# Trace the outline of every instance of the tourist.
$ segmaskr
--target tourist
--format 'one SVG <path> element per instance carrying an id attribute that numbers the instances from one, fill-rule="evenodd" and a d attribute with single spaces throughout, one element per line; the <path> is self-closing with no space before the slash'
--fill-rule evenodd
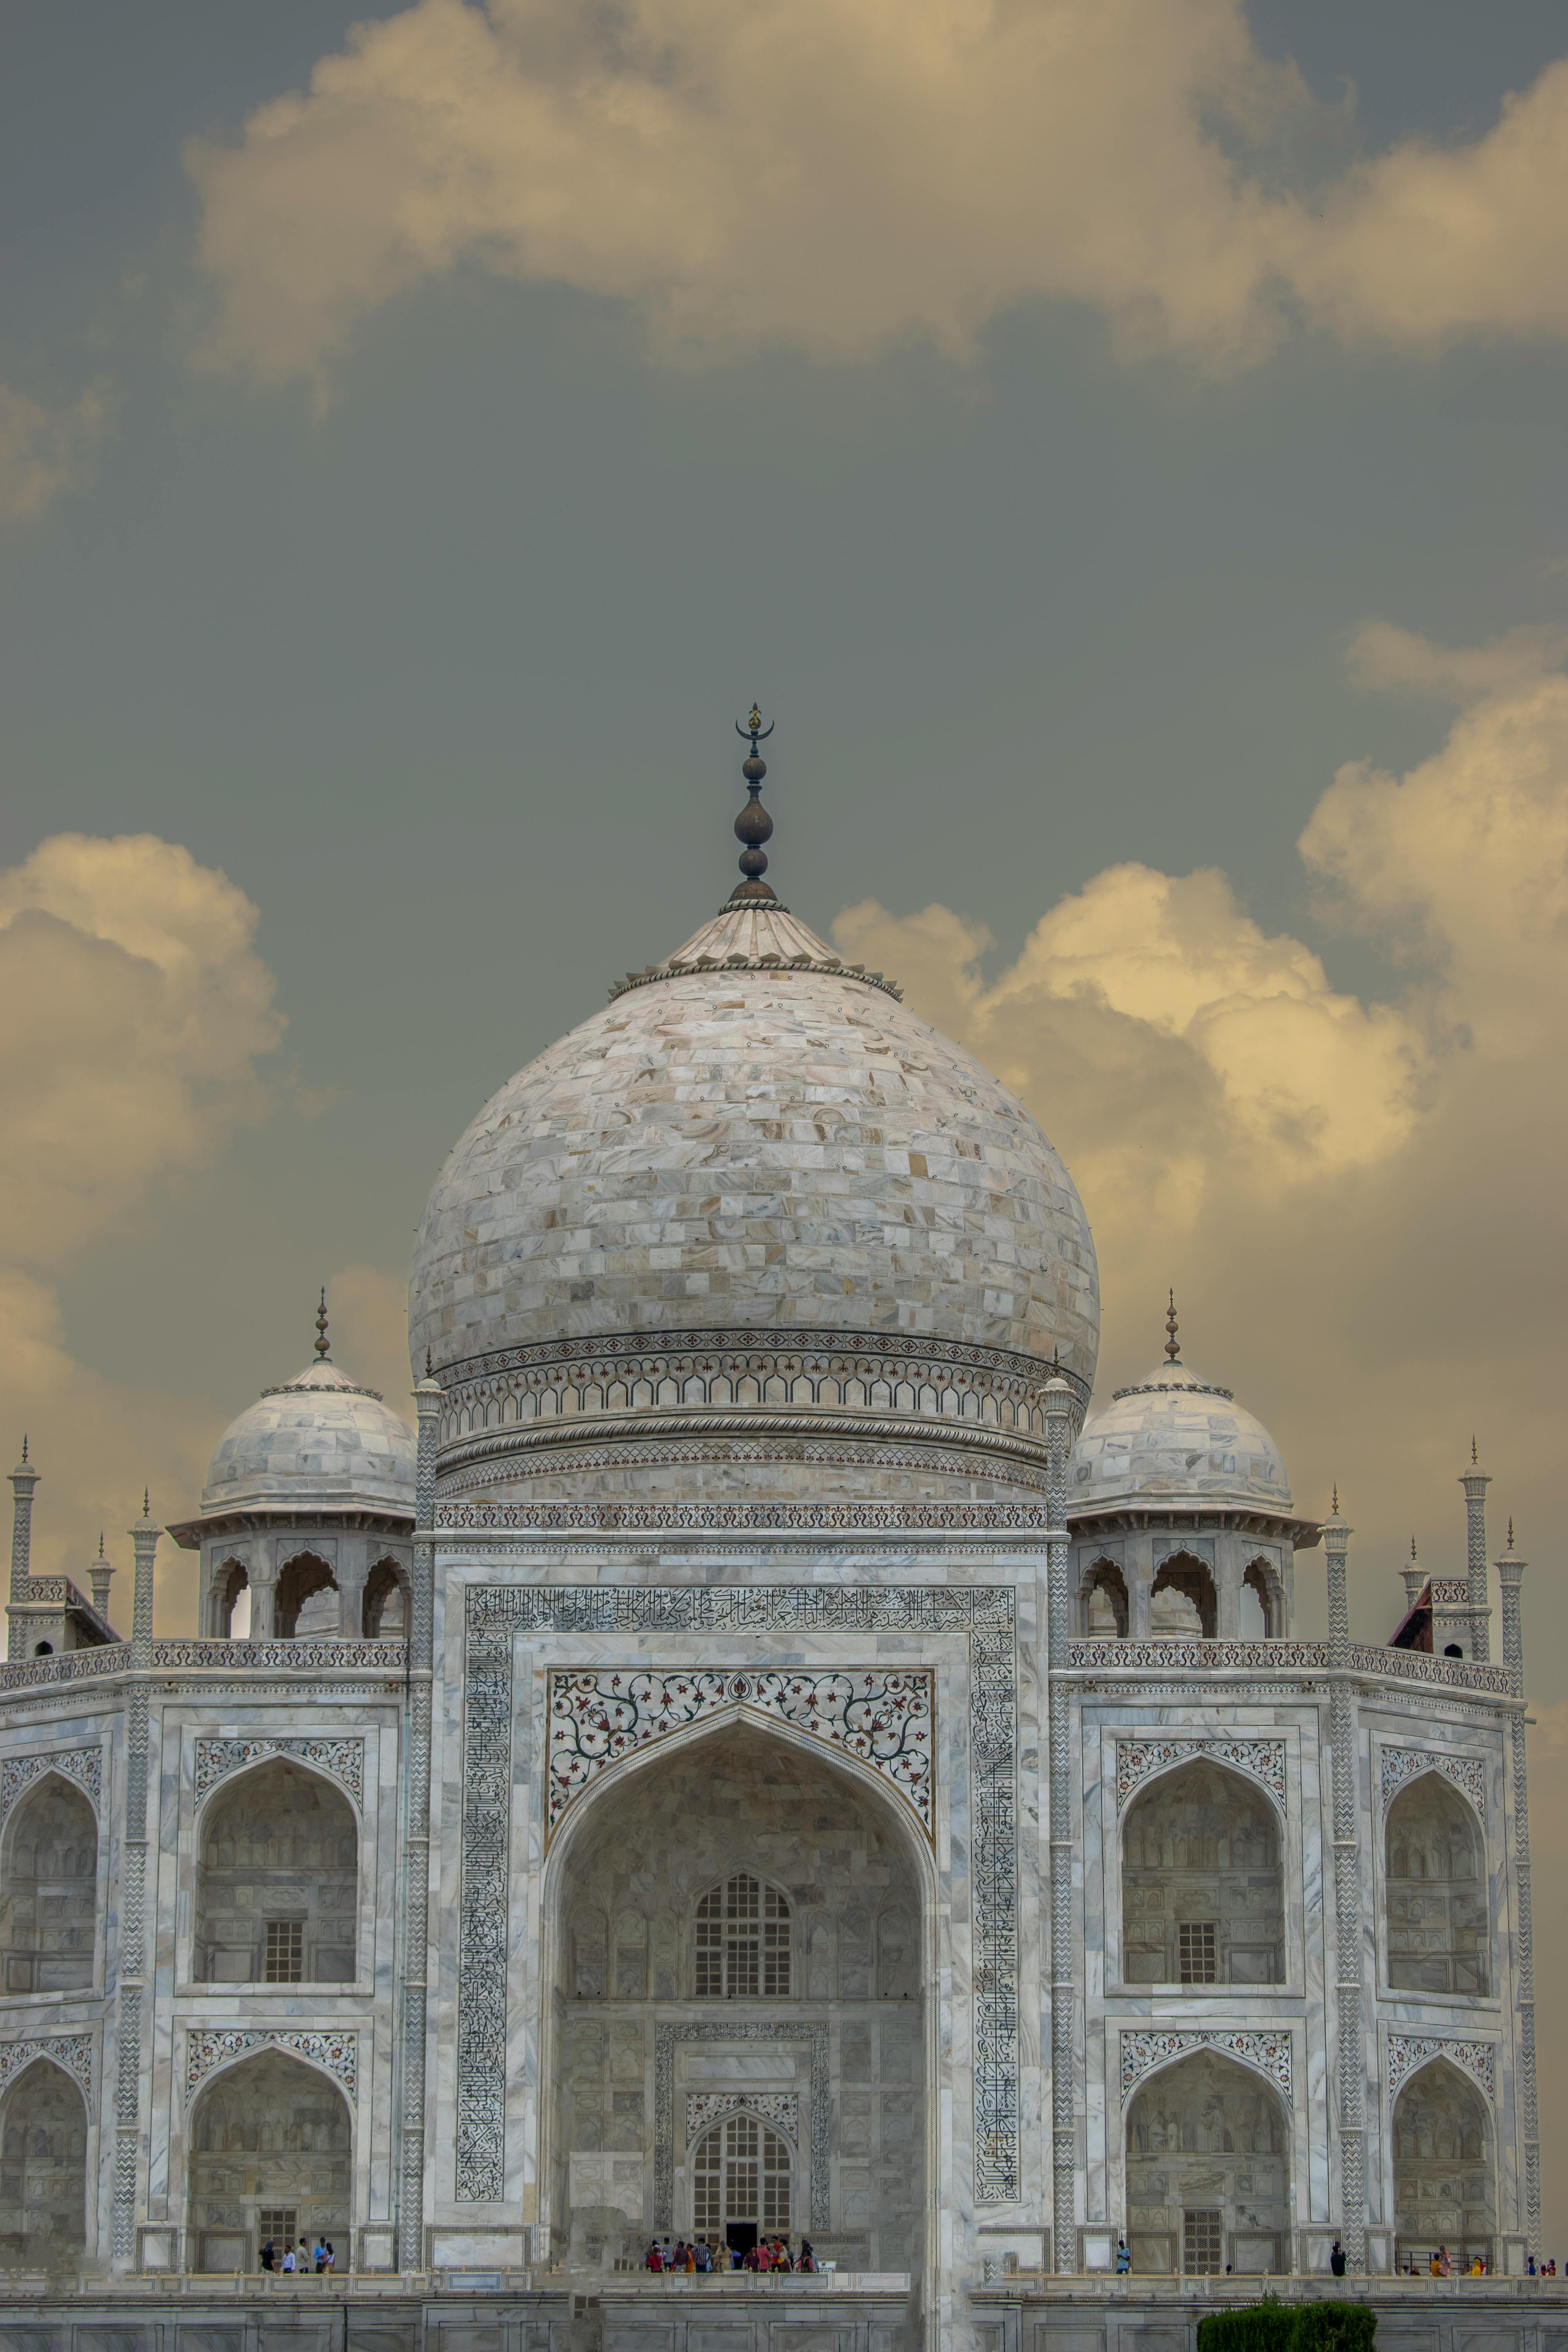
<path id="1" fill-rule="evenodd" d="M 276 2256 L 275 2247 L 272 2240 L 269 2236 L 260 2249 L 259 2263 L 262 2270 L 270 2273 L 274 2270 Z"/>
<path id="2" fill-rule="evenodd" d="M 1347 2264 L 1345 2254 L 1340 2241 L 1336 2238 L 1332 2243 L 1330 2258 L 1330 2268 L 1332 2274 L 1338 2277 L 1345 2276 Z"/>
<path id="3" fill-rule="evenodd" d="M 1131 2254 L 1125 2238 L 1118 2240 L 1115 2261 L 1115 2270 L 1117 2276 L 1129 2275 L 1131 2266 Z"/>
<path id="4" fill-rule="evenodd" d="M 325 2243 L 325 2259 L 324 2267 L 327 2273 L 331 2273 L 335 2268 L 335 2252 L 331 2242 L 328 2240 Z"/>
<path id="5" fill-rule="evenodd" d="M 1473 2257 L 1469 2266 L 1468 2275 L 1478 2277 L 1485 2275 L 1486 2266 L 1482 2255 L 1478 2252 Z"/>
<path id="6" fill-rule="evenodd" d="M 650 2244 L 645 2258 L 645 2268 L 651 2273 L 660 2273 L 664 2266 L 658 2241 L 650 2241 Z"/>
<path id="7" fill-rule="evenodd" d="M 286 2248 L 282 2262 L 282 2270 L 284 2273 L 290 2274 L 294 2273 L 297 2266 L 294 2250 L 291 2244 Z"/>
<path id="8" fill-rule="evenodd" d="M 808 2238 L 804 2237 L 797 2267 L 803 2273 L 815 2273 L 817 2266 L 812 2242 Z"/>
<path id="9" fill-rule="evenodd" d="M 1439 2248 L 1438 2263 L 1438 2274 L 1446 2278 L 1452 2274 L 1452 2260 L 1445 2244 Z"/>
<path id="10" fill-rule="evenodd" d="M 314 2272 L 318 2274 L 323 2273 L 326 2266 L 326 2252 L 324 2242 L 319 2237 L 313 2250 L 313 2263 Z"/>
<path id="11" fill-rule="evenodd" d="M 711 2273 L 713 2266 L 712 2252 L 708 2242 L 704 2238 L 698 2241 L 694 2249 L 695 2267 L 700 2273 L 707 2274 Z"/>
<path id="12" fill-rule="evenodd" d="M 758 2273 L 762 2267 L 758 2246 L 754 2242 L 746 2251 L 740 2266 L 752 2273 Z"/>
<path id="13" fill-rule="evenodd" d="M 1527 2259 L 1527 2275 L 1533 2277 L 1538 2274 L 1535 2258 L 1531 2252 Z"/>
<path id="14" fill-rule="evenodd" d="M 686 2255 L 687 2252 L 685 2241 L 678 2240 L 672 2255 L 667 2266 L 673 2272 L 681 2273 L 687 2268 Z"/>

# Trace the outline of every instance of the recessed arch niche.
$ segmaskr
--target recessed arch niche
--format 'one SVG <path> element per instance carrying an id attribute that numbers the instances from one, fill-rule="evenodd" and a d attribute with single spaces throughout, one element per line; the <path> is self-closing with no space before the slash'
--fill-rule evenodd
<path id="1" fill-rule="evenodd" d="M 406 1579 L 396 1562 L 385 1558 L 370 1568 L 362 1596 L 361 1631 L 363 1638 L 403 1638 L 406 1633 L 408 1618 Z"/>
<path id="2" fill-rule="evenodd" d="M 1197 2273 L 1255 2273 L 1289 2268 L 1290 2175 L 1289 2114 L 1278 2092 L 1260 2072 L 1207 2048 L 1184 2057 L 1144 2080 L 1128 2108 L 1126 2147 L 1126 2234 L 1134 2271 Z"/>
<path id="3" fill-rule="evenodd" d="M 1487 2104 L 1478 2086 L 1447 2060 L 1438 2057 L 1423 2065 L 1401 2088 L 1393 2113 L 1393 2136 L 1396 2257 L 1402 2263 L 1419 2256 L 1424 2262 L 1444 2244 L 1457 2263 L 1479 2252 L 1489 2261 L 1496 2207 L 1492 2125 Z"/>
<path id="4" fill-rule="evenodd" d="M 237 1775 L 213 1793 L 200 1819 L 192 1974 L 201 1982 L 338 1983 L 353 1981 L 356 1969 L 358 1868 L 358 1832 L 353 1807 L 341 1790 L 289 1759 L 275 1759 Z"/>
<path id="5" fill-rule="evenodd" d="M 1479 1822 L 1470 1806 L 1446 1778 L 1434 1771 L 1424 1773 L 1402 1789 L 1388 1809 L 1384 1830 L 1388 1984 L 1394 1989 L 1438 1993 L 1484 1995 L 1488 1990 L 1489 1907 L 1484 1843 Z"/>
<path id="6" fill-rule="evenodd" d="M 248 1570 L 243 1562 L 229 1558 L 214 1569 L 211 1586 L 211 1633 L 214 1638 L 242 1638 L 249 1631 L 250 1605 L 247 1597 L 250 1591 Z M 237 1611 L 243 1619 L 243 1625 L 236 1623 Z"/>
<path id="7" fill-rule="evenodd" d="M 341 2089 L 319 2069 L 276 2048 L 249 2056 L 205 2084 L 192 2109 L 189 2135 L 190 2229 L 195 2268 L 206 2273 L 254 2269 L 263 2240 L 271 2235 L 280 2252 L 285 2238 L 331 2239 L 342 2268 L 348 2264 L 352 2199 L 353 2136 L 351 2113 Z"/>
<path id="8" fill-rule="evenodd" d="M 70 2271 L 85 2250 L 88 2116 L 80 2087 L 64 2070 L 42 2057 L 30 2063 L 9 2085 L 0 2105 L 0 2267 Z"/>
<path id="9" fill-rule="evenodd" d="M 543 2072 L 555 2087 L 547 2138 L 553 2257 L 593 2267 L 639 2255 L 656 2227 L 688 2235 L 696 2228 L 698 2129 L 688 2130 L 688 2101 L 716 2094 L 732 2102 L 784 2100 L 797 2115 L 789 2231 L 845 2264 L 918 2272 L 923 2258 L 927 2114 L 922 1944 L 927 1899 L 916 1824 L 870 1778 L 818 1748 L 742 1717 L 667 1742 L 611 1772 L 579 1801 L 553 1844 L 544 1884 L 549 1949 L 553 1953 L 552 2047 Z M 716 1889 L 721 1935 L 758 1933 L 758 1986 L 766 1982 L 767 1890 L 775 1893 L 774 1980 L 789 1991 L 752 1990 L 749 1965 L 699 1972 Z M 806 2154 L 822 2127 L 830 2131 L 826 2216 L 813 2211 Z M 739 1880 L 758 1889 L 730 1921 L 727 1891 Z M 828 2033 L 839 2075 L 829 2095 L 820 2053 Z"/>
<path id="10" fill-rule="evenodd" d="M 1130 1603 L 1126 1581 L 1121 1568 L 1111 1559 L 1101 1558 L 1091 1562 L 1084 1571 L 1079 1587 L 1079 1609 L 1080 1633 L 1086 1637 L 1126 1637 L 1130 1628 Z"/>
<path id="11" fill-rule="evenodd" d="M 14 1807 L 0 1843 L 0 1983 L 6 1993 L 78 1991 L 92 1985 L 95 1962 L 98 1840 L 96 1814 L 83 1791 L 57 1773 L 45 1773 Z"/>
<path id="12" fill-rule="evenodd" d="M 1129 1806 L 1122 1826 L 1122 1979 L 1130 1983 L 1269 1985 L 1285 1982 L 1283 1859 L 1279 1817 L 1263 1789 L 1246 1777 L 1199 1757 L 1153 1779 Z"/>

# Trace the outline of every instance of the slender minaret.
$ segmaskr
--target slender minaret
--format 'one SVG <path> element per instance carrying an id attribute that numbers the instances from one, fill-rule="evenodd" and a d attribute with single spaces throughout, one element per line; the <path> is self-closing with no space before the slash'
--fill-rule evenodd
<path id="1" fill-rule="evenodd" d="M 1407 1616 L 1415 1607 L 1426 1580 L 1418 1561 L 1416 1538 L 1412 1534 L 1409 1562 L 1401 1570 L 1405 1591 Z"/>
<path id="2" fill-rule="evenodd" d="M 1069 1612 L 1067 1488 L 1068 1460 L 1073 1440 L 1074 1391 L 1058 1373 L 1043 1389 L 1047 1453 L 1047 1662 L 1049 1830 L 1048 1857 L 1053 2168 L 1053 2266 L 1059 2274 L 1078 2272 L 1076 2192 L 1077 2163 L 1075 2084 L 1077 2070 L 1077 1990 L 1073 1970 L 1072 1911 L 1073 1855 L 1070 1700 L 1065 1676 L 1068 1662 Z"/>
<path id="3" fill-rule="evenodd" d="M 404 1909 L 402 2104 L 397 2262 L 405 2271 L 423 2267 L 427 1993 L 435 1484 L 443 1392 L 427 1349 L 426 1377 L 413 1391 L 416 1409 L 416 1517 L 407 1644 L 405 1802 Z"/>
<path id="4" fill-rule="evenodd" d="M 14 1495 L 14 1517 L 9 1601 L 16 1604 L 26 1600 L 30 1569 L 30 1532 L 34 1493 L 39 1475 L 28 1460 L 28 1439 L 24 1435 L 21 1460 L 10 1475 Z"/>
<path id="5" fill-rule="evenodd" d="M 1516 1554 L 1512 1519 L 1509 1518 L 1507 1550 L 1496 1562 L 1501 1601 L 1503 1659 L 1515 1705 L 1511 1712 L 1510 1753 L 1513 1806 L 1516 1937 L 1514 2003 L 1518 2019 L 1515 2074 L 1523 2143 L 1528 2251 L 1540 2259 L 1540 2175 L 1533 1979 L 1531 1879 L 1529 1830 L 1521 1586 L 1527 1562 Z"/>
<path id="6" fill-rule="evenodd" d="M 144 1490 L 142 1516 L 129 1530 L 135 1551 L 131 1670 L 127 1686 L 124 1810 L 119 1883 L 118 1989 L 119 1992 L 111 2250 L 117 2264 L 126 2265 L 135 2253 L 139 2155 L 141 2141 L 144 1999 L 147 1980 L 145 1905 L 149 1746 L 149 1685 L 153 1658 L 154 1556 L 162 1530 L 150 1517 L 150 1494 Z"/>
<path id="7" fill-rule="evenodd" d="M 1336 1930 L 1339 2084 L 1342 2241 L 1349 2268 L 1358 2273 L 1365 2269 L 1365 2071 L 1363 2022 L 1362 1901 L 1357 1792 L 1358 1766 L 1356 1715 L 1349 1657 L 1347 1556 L 1352 1528 L 1341 1515 L 1336 1485 L 1331 1517 L 1322 1528 L 1328 1587 L 1330 1706 Z"/>
<path id="8" fill-rule="evenodd" d="M 1471 1621 L 1471 1650 L 1474 1660 L 1484 1664 L 1489 1660 L 1487 1541 L 1485 1524 L 1485 1496 L 1489 1476 L 1479 1464 L 1477 1443 L 1473 1435 L 1470 1462 L 1460 1476 L 1466 1496 L 1468 1524 L 1468 1601 Z"/>
<path id="9" fill-rule="evenodd" d="M 105 1557 L 103 1534 L 101 1530 L 97 1559 L 89 1564 L 89 1573 L 91 1599 L 94 1609 L 105 1622 L 109 1622 L 110 1594 L 110 1582 L 115 1571 Z"/>

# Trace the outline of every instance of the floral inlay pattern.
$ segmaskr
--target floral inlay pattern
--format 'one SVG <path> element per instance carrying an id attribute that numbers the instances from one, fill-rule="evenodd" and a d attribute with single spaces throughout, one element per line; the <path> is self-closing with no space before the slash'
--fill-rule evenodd
<path id="1" fill-rule="evenodd" d="M 68 1780 L 83 1790 L 98 1813 L 101 1811 L 101 1751 L 97 1746 L 7 1759 L 0 1769 L 0 1822 L 5 1819 L 17 1799 L 42 1775 L 53 1771 Z"/>
<path id="2" fill-rule="evenodd" d="M 356 2033 L 273 2029 L 196 2029 L 187 2033 L 184 2084 L 187 2100 L 214 2068 L 266 2048 L 276 2048 L 297 2054 L 333 2074 L 352 2098 L 356 2089 L 358 2042 Z"/>
<path id="3" fill-rule="evenodd" d="M 1436 1771 L 1467 1796 L 1483 1822 L 1486 1817 L 1486 1775 L 1484 1762 L 1476 1757 L 1435 1752 L 1431 1750 L 1384 1747 L 1382 1751 L 1381 1772 L 1382 1804 L 1384 1812 L 1403 1787 L 1427 1771 Z"/>
<path id="4" fill-rule="evenodd" d="M 1201 2049 L 1214 2049 L 1234 2057 L 1267 2074 L 1289 2102 L 1292 2097 L 1292 2045 L 1289 2032 L 1208 2030 L 1123 2032 L 1121 2037 L 1121 2083 L 1123 2098 L 1144 2074 L 1171 2059 Z"/>
<path id="5" fill-rule="evenodd" d="M 242 1738 L 198 1738 L 195 1745 L 194 1788 L 198 1801 L 223 1779 L 246 1766 L 272 1756 L 299 1759 L 334 1777 L 349 1792 L 358 1806 L 363 1800 L 364 1743 L 360 1738 L 319 1738 L 279 1736 Z"/>
<path id="6" fill-rule="evenodd" d="M 1146 1778 L 1188 1759 L 1200 1758 L 1238 1769 L 1263 1783 L 1283 1810 L 1286 1805 L 1286 1743 L 1281 1738 L 1230 1740 L 1179 1737 L 1163 1740 L 1119 1739 L 1116 1743 L 1118 1811 L 1123 1809 L 1131 1795 Z"/>
<path id="7" fill-rule="evenodd" d="M 584 1673 L 552 1671 L 548 1685 L 549 1740 L 548 1828 L 552 1833 L 574 1800 L 609 1766 L 673 1730 L 738 1707 L 790 1724 L 870 1767 L 910 1804 L 929 1839 L 934 1835 L 932 1734 L 934 1695 L 931 1671 L 848 1668 L 830 1672 L 699 1670 L 665 1674 L 605 1667 Z"/>
<path id="8" fill-rule="evenodd" d="M 93 2113 L 95 2098 L 95 2051 L 93 2035 L 88 2032 L 58 2034 L 0 2042 L 0 2091 L 37 2058 L 50 2059 L 76 2080 L 84 2093 L 89 2116 Z"/>
<path id="9" fill-rule="evenodd" d="M 775 2126 L 793 2141 L 798 2140 L 799 2102 L 797 2094 L 733 2092 L 728 2093 L 688 2093 L 686 2103 L 686 2137 L 688 2145 L 716 2121 L 742 2108 Z"/>
<path id="10" fill-rule="evenodd" d="M 1496 2044 L 1487 2041 L 1448 2039 L 1437 2036 L 1408 2036 L 1390 2033 L 1386 2042 L 1387 2088 L 1391 2100 L 1410 2076 L 1433 2058 L 1444 2058 L 1470 2076 L 1491 2102 L 1495 2102 Z"/>

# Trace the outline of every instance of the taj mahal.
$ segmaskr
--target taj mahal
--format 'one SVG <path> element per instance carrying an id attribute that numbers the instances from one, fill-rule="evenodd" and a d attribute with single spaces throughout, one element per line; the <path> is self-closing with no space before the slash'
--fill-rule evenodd
<path id="1" fill-rule="evenodd" d="M 155 1499 L 75 1578 L 30 1573 L 31 1525 L 68 1462 L 19 1463 L 0 1712 L 0 2352 L 71 2352 L 89 2336 L 12 2309 L 91 2314 L 95 2352 L 256 2352 L 262 2244 L 331 2239 L 336 2273 L 295 2286 L 297 2352 L 1111 2352 L 1104 2296 L 1129 2294 L 1122 2352 L 1185 2352 L 1184 2296 L 1262 2274 L 1326 2291 L 1336 2242 L 1364 2294 L 1388 2293 L 1438 2249 L 1522 2290 L 1540 2226 L 1521 1596 L 1524 1563 L 1487 1523 L 1488 1471 L 1457 1421 L 1451 1572 L 1389 1574 L 1386 1643 L 1351 1639 L 1352 1496 L 1299 1499 L 1268 1430 L 1187 1348 L 1202 1300 L 1149 1301 L 1151 1369 L 1111 1396 L 1095 1390 L 1100 1297 L 1089 1214 L 1042 1129 L 1003 1084 L 905 1007 L 893 979 L 837 957 L 768 883 L 761 720 L 751 716 L 739 883 L 719 911 L 490 1097 L 434 1179 L 411 1265 L 409 1398 L 379 1396 L 334 1357 L 325 1299 L 309 1363 L 262 1389 L 219 1441 L 198 1503 L 161 1525 Z M 814 2246 L 816 2275 L 649 2276 L 648 2242 L 696 2238 L 739 2254 L 763 2234 Z M 198 1633 L 160 1633 L 152 1606 L 159 1545 L 185 1553 Z M 1325 1580 L 1327 1640 L 1297 1635 L 1297 1575 Z"/>

